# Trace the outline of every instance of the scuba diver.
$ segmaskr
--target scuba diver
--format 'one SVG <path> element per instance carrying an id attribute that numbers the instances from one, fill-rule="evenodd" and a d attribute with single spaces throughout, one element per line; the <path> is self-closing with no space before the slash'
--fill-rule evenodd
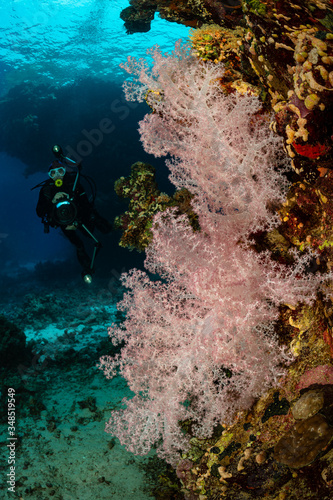
<path id="1" fill-rule="evenodd" d="M 112 225 L 97 212 L 93 205 L 95 197 L 95 185 L 90 178 L 81 174 L 81 162 L 77 163 L 64 155 L 60 145 L 55 145 L 52 150 L 56 158 L 49 167 L 48 174 L 50 179 L 44 181 L 33 188 L 41 187 L 36 210 L 37 215 L 41 218 L 44 225 L 44 232 L 48 234 L 50 226 L 55 228 L 60 227 L 63 233 L 76 248 L 78 261 L 82 267 L 82 277 L 85 283 L 91 283 L 95 260 L 97 254 L 101 248 L 101 244 L 93 234 L 95 228 L 105 234 L 112 230 Z M 84 244 L 78 234 L 79 232 L 93 240 L 94 244 L 93 254 L 91 258 L 87 254 Z M 81 175 L 89 184 L 93 193 L 93 202 L 89 201 L 88 197 L 80 181 Z"/>

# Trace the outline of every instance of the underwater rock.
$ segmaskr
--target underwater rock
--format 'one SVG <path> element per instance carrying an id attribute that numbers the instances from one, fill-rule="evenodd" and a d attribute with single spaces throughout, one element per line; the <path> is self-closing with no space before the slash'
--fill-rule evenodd
<path id="1" fill-rule="evenodd" d="M 323 469 L 322 473 L 321 474 L 322 478 L 325 482 L 328 487 L 331 488 L 333 487 L 333 464 L 331 463 L 327 468 Z"/>
<path id="2" fill-rule="evenodd" d="M 128 34 L 132 34 L 136 32 L 145 32 L 150 30 L 150 24 L 153 19 L 156 11 L 158 12 L 161 18 L 171 22 L 176 22 L 185 26 L 198 27 L 205 23 L 223 23 L 227 26 L 234 27 L 240 20 L 242 16 L 241 4 L 241 0 L 224 0 L 220 1 L 214 0 L 197 0 L 194 2 L 190 0 L 180 0 L 176 2 L 169 0 L 130 0 L 130 6 L 124 9 L 120 15 L 121 19 L 125 21 L 125 27 Z"/>
<path id="3" fill-rule="evenodd" d="M 318 414 L 309 418 L 296 423 L 292 429 L 282 437 L 275 447 L 274 452 L 274 457 L 276 461 L 282 464 L 287 465 L 292 468 L 300 468 L 310 464 L 317 458 L 320 453 L 326 450 L 333 436 L 333 428 L 329 426 L 325 418 Z"/>
<path id="4" fill-rule="evenodd" d="M 154 6 L 149 6 L 137 8 L 132 5 L 122 10 L 120 17 L 124 22 L 127 34 L 132 34 L 138 32 L 148 32 L 151 27 L 151 22 L 154 18 L 155 12 Z"/>
<path id="5" fill-rule="evenodd" d="M 199 28 L 191 31 L 189 36 L 195 55 L 205 61 L 209 60 L 218 63 L 216 62 L 222 61 L 228 69 L 232 68 L 239 73 L 236 74 L 239 78 L 241 69 L 241 55 L 240 46 L 245 35 L 245 30 L 239 27 L 233 30 L 214 24 L 206 24 Z"/>
<path id="6" fill-rule="evenodd" d="M 296 420 L 302 420 L 311 417 L 320 411 L 324 404 L 324 396 L 322 392 L 312 390 L 302 395 L 300 399 L 296 402 L 292 408 L 292 414 Z"/>
<path id="7" fill-rule="evenodd" d="M 23 331 L 13 323 L 9 321 L 2 315 L 0 315 L 0 364 L 1 368 L 9 369 L 16 368 L 25 358 L 28 353 L 28 349 L 26 347 L 26 337 Z"/>

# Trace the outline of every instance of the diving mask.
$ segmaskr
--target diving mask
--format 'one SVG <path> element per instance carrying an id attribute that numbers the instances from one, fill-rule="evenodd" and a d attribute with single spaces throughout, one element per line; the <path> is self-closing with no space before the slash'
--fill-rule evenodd
<path id="1" fill-rule="evenodd" d="M 62 166 L 60 167 L 50 169 L 48 173 L 51 179 L 59 178 L 60 177 L 64 177 L 66 171 L 65 167 Z"/>

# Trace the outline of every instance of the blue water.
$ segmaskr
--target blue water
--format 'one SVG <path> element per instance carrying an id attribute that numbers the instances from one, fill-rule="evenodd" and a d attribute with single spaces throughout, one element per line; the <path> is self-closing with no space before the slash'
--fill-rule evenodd
<path id="1" fill-rule="evenodd" d="M 99 206 L 110 220 L 121 210 L 113 191 L 113 183 L 120 175 L 129 174 L 130 165 L 136 160 L 155 161 L 143 152 L 136 129 L 137 123 L 148 110 L 144 107 L 137 109 L 128 108 L 126 120 L 122 119 L 121 104 L 117 104 L 118 111 L 110 114 L 111 105 L 123 99 L 121 85 L 128 75 L 118 66 L 130 56 L 145 57 L 147 49 L 158 43 L 164 51 L 171 51 L 179 38 L 186 40 L 189 29 L 179 24 L 166 22 L 155 15 L 150 32 L 128 35 L 119 16 L 121 10 L 129 5 L 128 0 L 80 0 L 75 2 L 66 0 L 11 0 L 0 3 L 0 98 L 11 106 L 9 113 L 2 117 L 2 135 L 7 138 L 7 144 L 0 151 L 0 256 L 2 273 L 15 265 L 32 266 L 40 261 L 65 259 L 73 254 L 72 246 L 53 230 L 45 237 L 40 221 L 34 213 L 39 190 L 31 192 L 30 188 L 45 179 L 48 166 L 53 159 L 50 149 L 53 142 L 61 142 L 66 152 L 82 157 L 83 151 L 85 173 L 94 177 L 99 187 L 99 198 L 104 206 Z M 94 130 L 106 115 L 115 123 L 115 131 L 98 147 L 87 144 L 86 131 Z M 162 185 L 167 176 L 161 161 L 157 175 Z M 118 255 L 117 238 L 113 237 L 111 245 L 112 255 Z M 101 89 L 101 80 L 112 85 Z M 110 166 L 110 150 L 113 158 L 118 160 Z M 41 87 L 38 95 L 30 86 Z"/>
<path id="2" fill-rule="evenodd" d="M 82 173 L 93 178 L 97 186 L 95 209 L 109 221 L 126 210 L 127 204 L 118 199 L 114 191 L 114 182 L 122 175 L 129 176 L 131 164 L 139 160 L 152 163 L 156 169 L 156 178 L 162 192 L 171 189 L 164 160 L 157 160 L 144 152 L 137 131 L 138 123 L 150 109 L 146 104 L 130 105 L 124 101 L 122 84 L 127 75 L 119 66 L 128 56 L 145 57 L 147 50 L 157 43 L 165 51 L 172 51 L 177 40 L 187 38 L 189 28 L 164 21 L 156 15 L 149 32 L 128 35 L 119 16 L 121 10 L 129 6 L 128 0 L 1 0 L 0 9 L 0 313 L 22 330 L 33 346 L 16 348 L 4 355 L 10 369 L 9 385 L 19 394 L 17 416 L 22 443 L 16 454 L 16 480 L 23 477 L 23 483 L 17 485 L 17 496 L 41 499 L 54 495 L 65 500 L 90 499 L 148 500 L 153 497 L 145 487 L 146 480 L 141 468 L 140 457 L 135 459 L 117 443 L 113 446 L 110 436 L 104 433 L 104 425 L 112 408 L 120 406 L 122 398 L 129 393 L 125 382 L 118 377 L 110 385 L 95 365 L 108 347 L 107 327 L 117 319 L 116 304 L 123 294 L 119 278 L 124 270 L 142 266 L 144 255 L 119 247 L 120 233 L 96 234 L 103 246 L 96 260 L 96 272 L 91 286 L 83 282 L 75 248 L 63 235 L 59 227 L 46 234 L 35 210 L 39 192 L 34 186 L 47 179 L 48 167 L 54 158 L 50 148 L 59 142 L 67 155 L 82 159 Z M 77 425 L 76 417 L 81 414 L 77 401 L 96 396 L 97 407 L 104 415 L 91 426 Z M 47 410 L 42 416 L 32 417 L 30 411 L 35 402 L 42 401 Z M 45 413 L 54 415 L 61 438 L 49 430 Z M 0 486 L 6 498 L 12 497 L 2 476 Z M 1 422 L 0 438 L 7 439 L 7 422 Z M 107 132 L 101 134 L 100 123 L 112 123 Z M 84 245 L 92 254 L 92 240 Z M 92 413 L 84 409 L 89 419 Z M 40 445 L 49 451 L 41 452 Z"/>
<path id="3" fill-rule="evenodd" d="M 28 181 L 22 174 L 24 166 L 19 160 L 7 156 L 0 152 L 1 177 L 0 192 L 0 212 L 1 216 L 0 227 L 0 252 L 6 245 L 6 254 L 3 258 L 2 271 L 12 273 L 18 265 L 28 266 L 43 260 L 64 260 L 70 256 L 72 250 L 66 241 L 55 232 L 50 232 L 48 238 L 44 238 L 42 225 L 35 216 L 36 193 L 28 189 L 45 179 L 45 175 L 37 173 L 31 176 Z"/>
<path id="4" fill-rule="evenodd" d="M 166 51 L 172 50 L 176 39 L 188 37 L 189 28 L 162 20 L 156 14 L 149 32 L 126 35 L 123 22 L 119 17 L 120 12 L 129 5 L 128 0 L 80 0 L 76 1 L 60 0 L 8 0 L 8 2 L 1 1 L 0 12 L 0 56 L 1 92 L 6 92 L 12 86 L 26 80 L 55 85 L 62 85 L 87 76 L 98 77 L 113 81 L 123 81 L 124 73 L 118 66 L 130 55 L 144 57 L 147 49 L 157 43 Z"/>

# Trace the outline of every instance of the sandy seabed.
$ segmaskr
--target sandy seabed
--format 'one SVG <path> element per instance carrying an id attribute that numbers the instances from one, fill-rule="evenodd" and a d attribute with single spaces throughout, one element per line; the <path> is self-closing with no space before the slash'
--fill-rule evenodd
<path id="1" fill-rule="evenodd" d="M 15 493 L 8 491 L 7 475 L 10 471 L 7 423 L 3 420 L 0 427 L 1 453 L 1 489 L 5 494 L 3 498 L 15 498 L 39 500 L 53 499 L 62 500 L 89 500 L 93 499 L 146 500 L 154 498 L 151 492 L 156 485 L 152 468 L 158 467 L 153 450 L 147 457 L 136 456 L 126 451 L 113 436 L 105 432 L 104 428 L 112 410 L 120 408 L 122 399 L 131 395 L 125 381 L 120 377 L 108 381 L 96 365 L 100 355 L 104 354 L 103 349 L 109 342 L 107 329 L 116 317 L 116 305 L 108 303 L 107 293 L 97 306 L 89 299 L 83 297 L 86 292 L 82 291 L 70 296 L 70 316 L 65 309 L 56 322 L 43 324 L 42 315 L 37 322 L 36 304 L 45 303 L 45 299 L 37 293 L 24 298 L 21 305 L 6 305 L 6 311 L 12 311 L 13 306 L 18 323 L 26 321 L 28 325 L 24 330 L 28 341 L 33 340 L 35 353 L 30 365 L 21 365 L 11 379 L 15 402 Z M 47 301 L 56 305 L 59 292 L 53 291 Z M 80 308 L 75 310 L 74 303 Z"/>

